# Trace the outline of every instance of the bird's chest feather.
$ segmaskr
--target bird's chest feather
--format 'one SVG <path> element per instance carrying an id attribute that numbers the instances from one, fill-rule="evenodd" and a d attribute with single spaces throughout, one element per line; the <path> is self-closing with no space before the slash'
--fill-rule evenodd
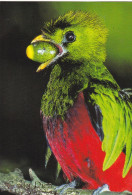
<path id="1" fill-rule="evenodd" d="M 102 168 L 105 155 L 101 148 L 101 142 L 97 134 L 92 125 L 87 108 L 84 101 L 83 93 L 80 93 L 77 99 L 72 108 L 67 111 L 64 121 L 59 117 L 54 118 L 48 117 L 43 116 L 43 127 L 47 138 L 51 148 L 55 156 L 69 180 L 73 180 L 75 178 L 81 178 L 84 182 L 88 183 L 88 189 L 94 189 L 101 185 L 105 183 L 112 185 L 114 190 L 120 190 L 120 183 L 127 182 L 121 178 L 124 160 L 125 155 L 122 153 L 119 158 L 113 166 L 104 172 L 103 172 Z M 108 175 L 114 172 L 118 173 L 111 177 Z M 114 184 L 114 179 L 119 180 L 118 184 Z M 129 181 L 129 176 L 128 179 Z"/>

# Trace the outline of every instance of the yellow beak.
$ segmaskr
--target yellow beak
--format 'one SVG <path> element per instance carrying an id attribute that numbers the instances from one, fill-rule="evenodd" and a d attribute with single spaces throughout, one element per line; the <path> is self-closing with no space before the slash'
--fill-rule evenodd
<path id="1" fill-rule="evenodd" d="M 42 64 L 37 68 L 36 72 L 39 72 L 46 68 L 52 61 L 53 60 L 50 60 Z"/>
<path id="2" fill-rule="evenodd" d="M 33 39 L 31 43 L 34 43 L 40 41 L 50 42 L 52 40 L 44 38 L 44 36 L 43 35 L 39 35 Z"/>

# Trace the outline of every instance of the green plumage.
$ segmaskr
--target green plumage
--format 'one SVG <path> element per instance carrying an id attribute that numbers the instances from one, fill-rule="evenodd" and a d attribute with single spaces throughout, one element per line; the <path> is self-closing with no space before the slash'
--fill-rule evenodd
<path id="1" fill-rule="evenodd" d="M 132 103 L 131 103 L 127 94 L 124 94 L 124 97 L 121 95 L 119 90 L 109 87 L 108 86 L 104 87 L 104 85 L 100 85 L 92 84 L 95 89 L 94 93 L 91 94 L 91 99 L 95 101 L 93 102 L 98 105 L 99 105 L 100 108 L 103 116 L 102 127 L 103 125 L 104 139 L 102 145 L 102 150 L 106 152 L 106 154 L 103 166 L 103 170 L 105 170 L 109 168 L 116 160 L 124 148 L 126 147 L 126 158 L 123 173 L 123 177 L 125 177 L 129 170 L 132 165 L 132 128 L 132 116 L 131 118 L 132 110 Z"/>

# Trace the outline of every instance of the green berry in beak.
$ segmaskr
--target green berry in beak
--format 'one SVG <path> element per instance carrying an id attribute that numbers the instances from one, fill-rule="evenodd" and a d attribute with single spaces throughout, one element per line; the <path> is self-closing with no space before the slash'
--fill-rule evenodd
<path id="1" fill-rule="evenodd" d="M 46 62 L 54 58 L 58 53 L 58 49 L 54 44 L 47 42 L 37 42 L 33 43 L 27 47 L 26 53 L 28 58 L 32 60 L 37 62 L 42 63 Z"/>

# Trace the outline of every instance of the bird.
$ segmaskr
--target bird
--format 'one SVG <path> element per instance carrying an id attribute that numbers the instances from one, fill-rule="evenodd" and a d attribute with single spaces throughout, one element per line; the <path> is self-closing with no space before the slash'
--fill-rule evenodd
<path id="1" fill-rule="evenodd" d="M 42 30 L 42 34 L 34 38 L 30 45 L 26 48 L 26 53 L 29 59 L 41 63 L 37 70 L 39 72 L 50 67 L 50 74 L 46 88 L 45 87 L 41 101 L 41 112 L 43 127 L 50 148 L 67 178 L 71 182 L 77 179 L 83 182 L 83 188 L 92 189 L 96 189 L 105 184 L 109 185 L 110 190 L 115 191 L 122 191 L 127 190 L 132 191 L 132 106 L 131 96 L 132 92 L 131 88 L 122 89 L 118 84 L 104 63 L 106 59 L 106 42 L 108 35 L 108 31 L 103 22 L 95 13 L 80 11 L 71 11 L 55 19 L 53 19 L 45 24 Z"/>

